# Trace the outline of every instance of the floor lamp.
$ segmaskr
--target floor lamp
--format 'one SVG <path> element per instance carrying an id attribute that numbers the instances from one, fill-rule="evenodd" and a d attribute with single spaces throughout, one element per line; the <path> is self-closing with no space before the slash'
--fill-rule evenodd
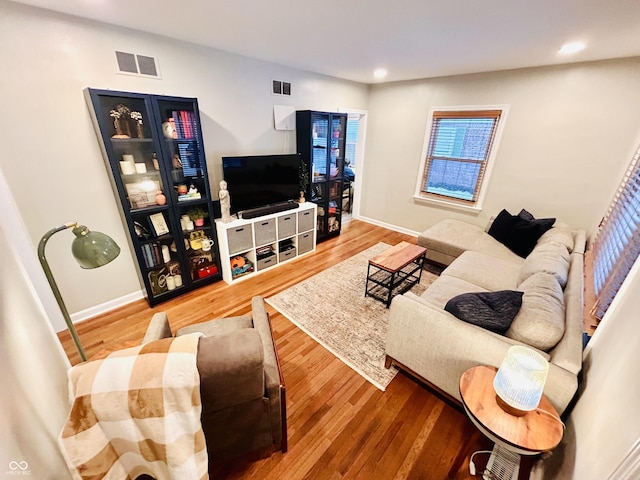
<path id="1" fill-rule="evenodd" d="M 82 360 L 86 361 L 86 355 L 53 276 L 45 255 L 45 247 L 48 240 L 56 233 L 71 228 L 76 237 L 72 243 L 72 253 L 81 268 L 88 269 L 100 267 L 109 263 L 119 255 L 121 249 L 112 238 L 100 232 L 92 232 L 85 226 L 72 222 L 52 229 L 43 235 L 38 246 L 38 256 L 44 272 L 63 315 L 67 326 Z"/>

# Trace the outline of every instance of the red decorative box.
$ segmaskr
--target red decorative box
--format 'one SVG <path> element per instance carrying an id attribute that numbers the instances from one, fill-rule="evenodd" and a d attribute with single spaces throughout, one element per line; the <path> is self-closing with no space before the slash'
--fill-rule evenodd
<path id="1" fill-rule="evenodd" d="M 196 273 L 197 273 L 198 280 L 199 279 L 205 278 L 209 276 L 214 275 L 218 273 L 218 268 L 214 265 L 210 265 L 208 266 L 199 268 Z"/>

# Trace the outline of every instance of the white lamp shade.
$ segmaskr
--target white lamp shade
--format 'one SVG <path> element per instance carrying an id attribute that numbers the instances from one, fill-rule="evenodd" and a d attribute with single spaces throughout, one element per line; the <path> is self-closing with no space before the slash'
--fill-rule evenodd
<path id="1" fill-rule="evenodd" d="M 500 405 L 511 414 L 522 415 L 537 408 L 541 399 L 549 368 L 547 360 L 539 353 L 529 348 L 522 346 L 511 346 L 494 379 L 493 386 L 498 397 L 506 406 Z"/>

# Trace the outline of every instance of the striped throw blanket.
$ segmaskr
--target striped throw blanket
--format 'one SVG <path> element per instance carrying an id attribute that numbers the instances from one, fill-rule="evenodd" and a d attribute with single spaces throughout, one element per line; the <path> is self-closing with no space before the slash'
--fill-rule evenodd
<path id="1" fill-rule="evenodd" d="M 105 358 L 76 365 L 69 370 L 69 384 L 72 409 L 58 441 L 74 479 L 135 480 L 139 475 L 148 474 L 159 480 L 208 480 L 208 459 L 205 441 L 200 420 L 201 404 L 196 357 L 200 334 L 196 333 L 147 343 L 143 345 L 113 352 Z"/>

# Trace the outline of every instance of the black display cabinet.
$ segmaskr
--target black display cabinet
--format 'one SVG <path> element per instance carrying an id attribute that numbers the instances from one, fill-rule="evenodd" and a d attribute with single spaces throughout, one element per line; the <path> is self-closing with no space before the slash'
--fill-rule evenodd
<path id="1" fill-rule="evenodd" d="M 320 241 L 340 233 L 342 222 L 342 201 L 347 113 L 334 113 L 305 110 L 296 112 L 296 128 L 297 152 L 301 154 L 308 168 L 310 183 L 305 197 L 318 205 L 317 214 L 317 240 Z"/>
<path id="2" fill-rule="evenodd" d="M 87 88 L 85 94 L 102 148 L 104 158 L 120 208 L 121 216 L 129 234 L 130 245 L 136 256 L 139 274 L 148 302 L 152 306 L 198 287 L 221 279 L 221 273 L 209 183 L 203 145 L 197 99 L 102 90 Z"/>

